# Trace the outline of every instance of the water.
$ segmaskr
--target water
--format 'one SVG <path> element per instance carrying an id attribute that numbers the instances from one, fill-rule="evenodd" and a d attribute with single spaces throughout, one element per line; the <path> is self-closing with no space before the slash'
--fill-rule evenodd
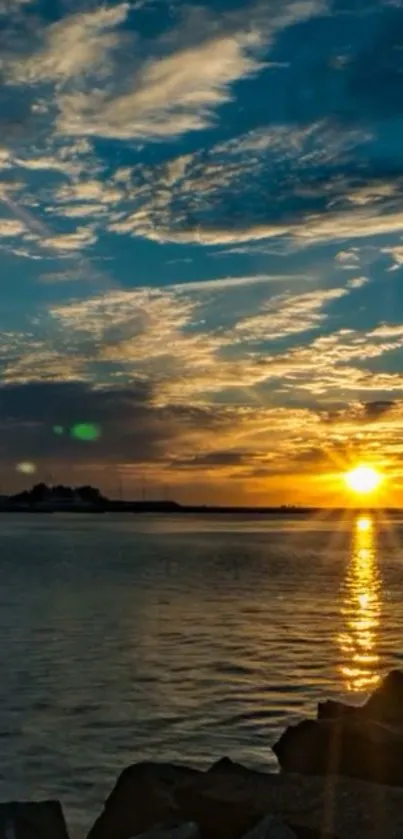
<path id="1" fill-rule="evenodd" d="M 317 700 L 328 695 L 361 699 L 385 670 L 402 662 L 403 600 L 402 521 L 382 522 L 368 516 L 342 521 L 243 518 L 95 516 L 4 516 L 0 517 L 1 588 L 0 593 L 0 693 L 1 799 L 59 797 L 64 805 L 73 837 L 89 827 L 120 771 L 131 762 L 146 759 L 181 761 L 203 767 L 225 754 L 260 769 L 276 767 L 269 746 L 291 718 L 314 712 Z"/>

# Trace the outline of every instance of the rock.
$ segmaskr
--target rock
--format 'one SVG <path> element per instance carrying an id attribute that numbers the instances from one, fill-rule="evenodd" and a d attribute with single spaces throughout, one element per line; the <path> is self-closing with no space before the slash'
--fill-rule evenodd
<path id="1" fill-rule="evenodd" d="M 149 765 L 153 778 L 172 793 L 179 807 L 178 797 L 188 801 L 188 810 L 195 812 L 207 806 L 207 814 L 200 813 L 205 837 L 209 836 L 209 824 L 213 826 L 212 835 L 239 836 L 238 814 L 253 821 L 241 833 L 240 839 L 261 821 L 269 813 L 276 817 L 294 832 L 297 839 L 403 839 L 403 788 L 372 783 L 336 775 L 315 776 L 251 771 L 239 764 L 227 761 L 215 764 L 214 771 L 199 773 L 176 767 Z M 119 836 L 134 837 L 138 832 L 118 834 L 117 828 L 119 823 L 116 819 L 109 834 L 105 820 L 102 826 L 104 832 L 98 832 L 103 838 Z M 185 817 L 181 813 L 176 826 L 180 826 L 185 820 L 198 822 L 196 818 Z M 132 801 L 134 813 L 137 807 L 132 787 Z M 139 772 L 138 768 L 132 768 L 129 774 Z"/>
<path id="2" fill-rule="evenodd" d="M 287 829 L 298 839 L 336 839 L 333 834 L 303 824 L 307 802 L 305 791 L 301 787 L 308 782 L 306 778 L 295 776 L 291 779 L 274 773 L 264 773 L 249 769 L 226 758 L 214 764 L 206 773 L 202 773 L 191 782 L 179 787 L 175 794 L 182 811 L 198 822 L 202 839 L 247 839 L 252 836 L 263 837 L 263 825 L 269 825 L 269 818 L 278 828 Z M 307 807 L 312 811 L 312 795 Z"/>
<path id="3" fill-rule="evenodd" d="M 208 774 L 215 773 L 219 773 L 236 772 L 240 771 L 243 772 L 247 772 L 248 770 L 240 764 L 233 762 L 229 757 L 224 757 L 219 760 L 213 764 L 208 770 Z"/>
<path id="4" fill-rule="evenodd" d="M 244 839 L 297 839 L 296 834 L 286 825 L 276 817 L 268 815 L 254 827 L 251 831 L 247 833 Z"/>
<path id="5" fill-rule="evenodd" d="M 252 830 L 243 839 L 336 839 L 336 837 L 332 837 L 329 833 L 325 833 L 321 830 L 299 825 L 290 824 L 272 815 L 268 815 Z"/>
<path id="6" fill-rule="evenodd" d="M 68 839 L 68 833 L 61 805 L 56 801 L 46 801 L 35 803 L 0 803 L 0 839 Z"/>
<path id="7" fill-rule="evenodd" d="M 148 830 L 156 825 L 176 826 L 183 821 L 174 797 L 173 791 L 178 783 L 193 779 L 198 773 L 194 770 L 185 767 L 140 763 L 130 767 L 122 773 L 106 802 L 102 813 L 88 834 L 88 839 L 129 839 Z"/>
<path id="8" fill-rule="evenodd" d="M 138 836 L 137 839 L 199 839 L 199 831 L 198 826 L 194 823 L 184 823 L 172 828 L 156 827 L 145 833 Z"/>
<path id="9" fill-rule="evenodd" d="M 205 776 L 213 775 L 217 778 L 224 779 L 230 779 L 235 776 L 237 779 L 246 778 L 250 780 L 254 777 L 267 777 L 267 774 L 254 770 L 248 768 L 239 763 L 232 761 L 229 757 L 224 757 L 213 764 L 204 775 L 199 776 L 199 780 Z"/>
<path id="10" fill-rule="evenodd" d="M 335 720 L 348 718 L 349 720 L 360 717 L 360 714 L 363 715 L 363 706 L 354 706 L 333 700 L 328 700 L 323 702 L 319 702 L 317 708 L 317 715 L 318 719 Z"/>
<path id="11" fill-rule="evenodd" d="M 387 675 L 369 698 L 364 705 L 355 706 L 332 700 L 325 701 L 318 704 L 317 713 L 318 719 L 347 719 L 358 721 L 371 720 L 375 722 L 390 724 L 403 727 L 403 672 L 395 669 Z"/>
<path id="12" fill-rule="evenodd" d="M 288 727 L 283 733 L 277 742 L 272 747 L 281 768 L 285 771 L 301 774 L 310 774 L 323 775 L 326 765 L 326 757 L 323 744 L 323 733 L 327 733 L 331 730 L 328 724 L 319 723 L 314 720 L 304 720 L 300 723 Z"/>
<path id="13" fill-rule="evenodd" d="M 389 673 L 370 697 L 363 708 L 366 716 L 372 720 L 403 726 L 403 671 L 395 670 Z"/>
<path id="14" fill-rule="evenodd" d="M 291 823 L 289 826 L 292 830 L 296 838 L 297 839 L 338 839 L 334 835 L 327 832 L 323 832 L 321 828 L 316 829 L 302 825 L 296 825 Z"/>
<path id="15" fill-rule="evenodd" d="M 220 790 L 215 790 L 213 785 L 205 790 L 196 783 L 178 788 L 175 793 L 175 799 L 179 806 L 182 816 L 186 819 L 198 823 L 201 839 L 240 839 L 259 822 L 264 814 L 264 810 L 256 808 L 247 800 L 238 801 L 230 796 L 221 795 Z"/>
<path id="16" fill-rule="evenodd" d="M 273 748 L 282 769 L 288 772 L 312 775 L 343 775 L 379 783 L 403 786 L 403 732 L 369 720 L 365 720 L 358 723 L 347 720 L 306 720 L 287 729 Z"/>

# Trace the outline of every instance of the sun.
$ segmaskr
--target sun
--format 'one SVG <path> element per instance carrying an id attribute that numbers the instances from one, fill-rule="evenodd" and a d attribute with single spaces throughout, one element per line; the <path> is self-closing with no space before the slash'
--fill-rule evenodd
<path id="1" fill-rule="evenodd" d="M 344 479 L 349 489 L 355 493 L 360 494 L 369 494 L 375 491 L 379 487 L 383 480 L 382 474 L 378 471 L 370 466 L 361 465 L 344 474 Z"/>

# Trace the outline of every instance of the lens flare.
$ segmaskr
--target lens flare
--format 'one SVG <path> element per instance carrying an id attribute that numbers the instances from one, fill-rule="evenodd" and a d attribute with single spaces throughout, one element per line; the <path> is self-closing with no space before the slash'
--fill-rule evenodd
<path id="1" fill-rule="evenodd" d="M 101 435 L 101 430 L 99 426 L 95 424 L 91 423 L 78 423 L 72 427 L 71 432 L 71 436 L 78 440 L 88 442 L 92 442 L 97 440 Z"/>
<path id="2" fill-rule="evenodd" d="M 17 464 L 16 469 L 19 473 L 26 475 L 34 475 L 37 470 L 37 468 L 35 464 L 31 462 L 21 462 Z"/>

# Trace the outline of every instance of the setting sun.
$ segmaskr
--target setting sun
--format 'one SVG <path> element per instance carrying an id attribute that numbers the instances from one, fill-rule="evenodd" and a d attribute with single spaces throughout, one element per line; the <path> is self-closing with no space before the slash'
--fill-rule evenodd
<path id="1" fill-rule="evenodd" d="M 383 480 L 383 476 L 374 468 L 367 466 L 361 465 L 350 471 L 344 475 L 344 479 L 349 489 L 358 494 L 368 494 L 375 491 L 379 487 Z"/>

